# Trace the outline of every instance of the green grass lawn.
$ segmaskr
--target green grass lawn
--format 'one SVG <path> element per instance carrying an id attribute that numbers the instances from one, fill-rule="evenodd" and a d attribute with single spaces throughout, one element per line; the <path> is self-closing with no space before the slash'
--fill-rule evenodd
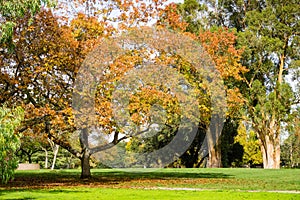
<path id="1" fill-rule="evenodd" d="M 93 178 L 90 180 L 79 180 L 80 170 L 61 170 L 17 171 L 15 180 L 6 185 L 0 185 L 0 199 L 74 199 L 78 198 L 83 199 L 184 199 L 228 199 L 232 200 L 237 199 L 300 199 L 300 169 L 294 169 L 269 170 L 259 169 L 161 169 L 150 171 L 147 169 L 129 169 L 125 170 L 111 169 L 97 169 L 92 170 Z"/>
<path id="2" fill-rule="evenodd" d="M 295 194 L 269 193 L 262 192 L 258 193 L 241 192 L 225 191 L 177 191 L 155 190 L 129 189 L 119 189 L 97 188 L 74 188 L 70 189 L 61 189 L 39 190 L 29 190 L 8 192 L 6 191 L 0 195 L 0 199 L 38 199 L 61 200 L 88 199 L 92 200 L 96 199 L 111 200 L 126 200 L 130 199 L 132 200 L 136 199 L 171 200 L 196 200 L 200 199 L 209 200 L 218 200 L 222 199 L 226 200 L 245 199 L 276 199 L 280 200 L 289 199 L 299 199 L 299 195 Z"/>

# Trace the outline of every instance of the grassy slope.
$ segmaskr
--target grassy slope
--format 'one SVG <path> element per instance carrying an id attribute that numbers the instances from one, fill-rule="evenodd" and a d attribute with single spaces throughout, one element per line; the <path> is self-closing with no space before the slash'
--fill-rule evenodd
<path id="1" fill-rule="evenodd" d="M 89 181 L 85 180 L 79 180 L 80 170 L 61 170 L 51 171 L 47 170 L 33 171 L 21 171 L 17 172 L 15 181 L 11 182 L 6 186 L 0 185 L 0 199 L 72 199 L 76 198 L 85 199 L 231 199 L 300 199 L 300 194 L 293 194 L 266 192 L 276 190 L 284 191 L 291 190 L 300 190 L 300 170 L 283 169 L 279 170 L 247 169 L 163 169 L 152 171 L 141 169 L 137 170 L 129 169 L 125 171 L 123 170 L 109 169 L 107 170 L 93 170 L 93 179 Z M 169 188 L 195 188 L 212 189 L 214 190 L 196 191 L 184 191 L 152 190 L 158 187 Z M 252 190 L 256 190 L 256 192 L 248 192 Z M 141 188 L 148 188 L 146 190 Z"/>

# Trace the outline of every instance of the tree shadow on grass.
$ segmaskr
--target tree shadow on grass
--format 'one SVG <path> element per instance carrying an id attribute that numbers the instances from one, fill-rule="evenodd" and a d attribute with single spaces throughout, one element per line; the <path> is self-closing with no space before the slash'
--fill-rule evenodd
<path id="1" fill-rule="evenodd" d="M 169 171 L 163 170 L 149 171 L 142 169 L 137 170 L 133 169 L 127 170 L 108 169 L 106 170 L 92 170 L 92 178 L 88 179 L 80 179 L 80 171 L 62 170 L 54 171 L 42 170 L 39 172 L 18 172 L 16 175 L 14 180 L 5 185 L 0 185 L 0 190 L 25 189 L 25 190 L 47 188 L 80 186 L 87 187 L 128 187 L 132 184 L 138 185 L 142 182 L 148 184 L 162 183 L 166 184 L 179 183 L 183 180 L 187 179 L 195 183 L 200 180 L 203 181 L 211 179 L 212 180 L 221 180 L 233 178 L 231 175 L 220 173 L 206 173 L 200 172 L 198 173 L 194 171 L 190 172 L 186 170 L 175 170 Z"/>
<path id="2" fill-rule="evenodd" d="M 54 194 L 65 193 L 87 193 L 90 191 L 84 190 L 79 190 L 63 189 L 53 189 L 49 190 L 45 190 L 45 192 Z"/>
<path id="3" fill-rule="evenodd" d="M 92 174 L 98 177 L 107 177 L 105 176 L 120 178 L 139 179 L 143 178 L 148 179 L 163 179 L 168 178 L 166 179 L 177 178 L 190 178 L 194 179 L 201 178 L 212 178 L 219 179 L 230 178 L 233 176 L 222 173 L 205 173 L 185 172 L 178 172 L 180 171 L 172 172 L 152 171 L 153 172 L 133 171 L 125 171 L 121 170 L 119 171 L 95 172 Z"/>

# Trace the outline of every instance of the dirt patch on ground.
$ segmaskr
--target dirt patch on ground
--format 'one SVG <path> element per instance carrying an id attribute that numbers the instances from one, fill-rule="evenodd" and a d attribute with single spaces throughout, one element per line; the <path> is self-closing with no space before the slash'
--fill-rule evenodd
<path id="1" fill-rule="evenodd" d="M 26 177 L 17 177 L 6 185 L 0 185 L 0 189 L 9 189 L 7 190 L 15 189 L 19 190 L 28 189 L 53 189 L 62 187 L 66 188 L 77 187 L 102 188 L 120 188 L 154 190 L 167 190 L 202 191 L 206 191 L 219 190 L 221 189 L 216 189 L 205 187 L 206 185 L 221 184 L 238 184 L 238 180 L 234 179 L 213 179 L 198 178 L 194 179 L 188 178 L 160 178 L 162 179 L 154 178 L 149 178 L 107 177 L 94 177 L 90 179 L 86 179 L 84 180 L 77 177 L 72 176 L 68 177 L 62 177 L 40 176 L 36 176 Z M 237 190 L 233 189 L 234 191 L 241 192 L 264 192 L 281 193 L 300 194 L 300 191 L 292 190 L 294 191 L 268 190 Z M 197 185 L 200 187 L 193 188 Z"/>
<path id="2" fill-rule="evenodd" d="M 69 177 L 59 178 L 43 176 L 37 176 L 25 177 L 17 177 L 6 185 L 0 185 L 0 189 L 37 189 L 61 187 L 81 187 L 79 186 L 88 187 L 98 187 L 121 188 L 128 188 L 159 187 L 177 185 L 200 185 L 221 183 L 226 184 L 226 182 L 230 182 L 235 181 L 232 179 L 209 179 L 201 178 L 197 179 L 183 178 L 169 179 L 171 178 L 164 178 L 160 179 L 156 178 L 151 179 L 147 178 L 137 178 L 101 177 L 94 177 L 90 179 L 82 179 L 75 177 Z"/>

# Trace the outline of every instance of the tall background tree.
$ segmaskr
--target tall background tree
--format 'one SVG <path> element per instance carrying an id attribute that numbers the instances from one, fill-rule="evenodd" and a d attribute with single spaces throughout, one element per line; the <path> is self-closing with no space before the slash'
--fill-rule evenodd
<path id="1" fill-rule="evenodd" d="M 291 107 L 294 103 L 294 95 L 290 85 L 284 78 L 294 68 L 298 68 L 299 58 L 299 10 L 297 1 L 288 1 L 290 2 L 272 0 L 264 2 L 264 6 L 260 9 L 249 11 L 246 15 L 246 26 L 245 31 L 240 33 L 240 39 L 239 43 L 245 47 L 243 62 L 251 71 L 244 77 L 248 87 L 246 95 L 247 99 L 247 111 L 252 122 L 252 126 L 258 136 L 261 146 L 264 168 L 280 168 L 280 135 L 284 128 L 282 123 L 289 123 Z"/>
<path id="2" fill-rule="evenodd" d="M 185 10 L 182 15 L 186 21 L 191 21 L 185 13 L 194 13 L 191 9 L 195 11 L 206 5 L 208 9 L 202 9 L 201 12 L 206 11 L 208 18 L 202 21 L 207 27 L 220 26 L 237 29 L 238 38 L 236 44 L 238 48 L 244 49 L 241 61 L 242 65 L 247 67 L 249 71 L 243 78 L 244 84 L 235 84 L 243 94 L 243 97 L 247 99 L 244 116 L 252 122 L 252 128 L 258 135 L 265 168 L 280 168 L 280 134 L 283 130 L 283 124 L 289 122 L 290 116 L 291 106 L 298 102 L 294 102 L 294 94 L 290 87 L 290 83 L 286 82 L 285 76 L 293 71 L 293 67 L 299 69 L 299 8 L 297 0 L 287 2 L 278 0 L 250 1 L 224 0 L 214 1 L 206 0 L 198 2 L 200 6 L 194 1 L 189 0 L 180 5 L 182 10 Z M 190 23 L 195 26 L 194 22 Z M 198 30 L 194 28 L 192 30 Z"/>

